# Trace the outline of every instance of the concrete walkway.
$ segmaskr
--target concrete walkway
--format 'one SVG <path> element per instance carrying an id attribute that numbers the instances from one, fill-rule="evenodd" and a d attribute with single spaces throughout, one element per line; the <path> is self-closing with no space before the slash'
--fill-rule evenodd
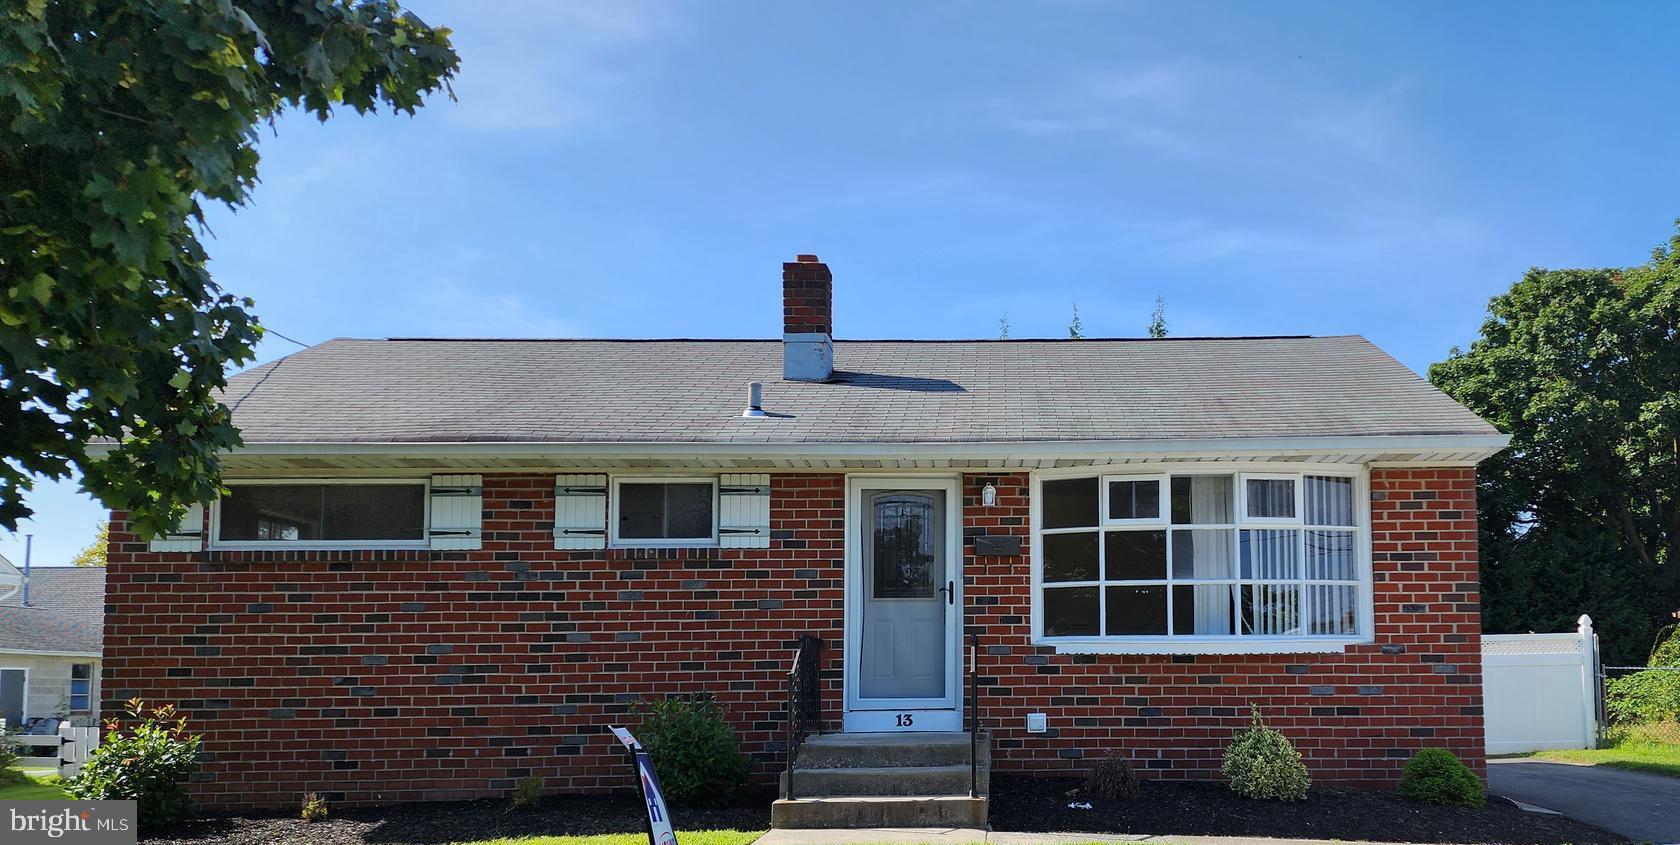
<path id="1" fill-rule="evenodd" d="M 1344 841 L 1192 836 L 1102 835 L 1097 834 L 988 832 L 980 829 L 910 828 L 876 828 L 839 830 L 770 830 L 753 845 L 913 845 L 1072 845 L 1090 843 L 1171 843 L 1175 845 L 1351 845 Z"/>
<path id="2" fill-rule="evenodd" d="M 1680 779 L 1608 768 L 1517 758 L 1489 760 L 1488 781 L 1491 792 L 1531 805 L 1547 808 L 1640 842 L 1680 843 Z"/>

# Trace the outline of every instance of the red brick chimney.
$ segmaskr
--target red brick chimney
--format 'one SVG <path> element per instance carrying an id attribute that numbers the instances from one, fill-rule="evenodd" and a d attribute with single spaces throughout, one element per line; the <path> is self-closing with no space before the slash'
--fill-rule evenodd
<path id="1" fill-rule="evenodd" d="M 832 275 L 828 266 L 814 255 L 799 254 L 795 261 L 783 264 L 784 342 L 784 378 L 788 380 L 821 381 L 830 378 L 833 369 L 832 332 Z"/>

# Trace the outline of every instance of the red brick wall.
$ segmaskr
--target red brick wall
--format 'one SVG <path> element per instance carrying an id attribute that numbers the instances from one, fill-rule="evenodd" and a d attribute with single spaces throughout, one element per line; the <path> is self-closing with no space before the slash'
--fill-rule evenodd
<path id="1" fill-rule="evenodd" d="M 194 793 L 207 804 L 292 805 L 308 790 L 353 803 L 503 795 L 520 776 L 541 775 L 557 790 L 580 791 L 627 784 L 625 759 L 604 725 L 626 721 L 631 700 L 704 690 L 716 694 L 738 727 L 743 746 L 767 773 L 784 745 L 785 677 L 797 634 L 810 630 L 837 644 L 841 627 L 843 476 L 774 475 L 771 550 L 621 550 L 582 552 L 553 550 L 553 475 L 484 477 L 484 550 L 444 552 L 268 552 L 154 553 L 113 513 L 107 599 L 105 689 L 107 712 L 130 695 L 179 704 L 205 738 L 206 765 Z M 839 720 L 839 649 L 829 656 L 831 719 Z"/>
<path id="2" fill-rule="evenodd" d="M 982 720 L 995 728 L 994 759 L 998 768 L 1082 774 L 1090 758 L 1120 750 L 1147 774 L 1171 778 L 1215 778 L 1228 737 L 1248 723 L 1250 703 L 1262 706 L 1267 722 L 1289 736 L 1319 780 L 1391 786 L 1407 758 L 1420 747 L 1447 747 L 1481 773 L 1485 765 L 1482 732 L 1475 478 L 1471 468 L 1375 469 L 1370 476 L 1376 642 L 1335 654 L 1253 655 L 1062 655 L 1030 645 L 1030 584 L 1027 558 L 974 557 L 972 542 L 966 548 L 968 623 L 981 631 Z M 968 533 L 1017 533 L 1028 547 L 1028 477 L 1017 475 L 970 475 L 964 483 Z M 997 507 L 980 510 L 977 492 L 988 478 L 1000 489 Z M 1050 733 L 1025 733 L 1028 712 L 1048 713 Z"/>
<path id="3" fill-rule="evenodd" d="M 554 551 L 552 475 L 485 475 L 485 548 L 477 551 L 152 553 L 114 513 L 108 580 L 104 697 L 108 709 L 132 695 L 180 704 L 206 738 L 207 763 L 195 792 L 206 804 L 291 805 L 307 790 L 355 803 L 504 794 L 520 776 L 541 775 L 557 790 L 585 791 L 625 785 L 623 758 L 603 726 L 627 720 L 631 700 L 706 690 L 719 696 L 764 778 L 780 766 L 787 666 L 796 634 L 809 630 L 826 639 L 825 722 L 839 725 L 843 575 L 843 475 L 773 475 L 772 549 Z M 1376 470 L 1372 476 L 1377 643 L 1328 656 L 1059 656 L 1031 645 L 1028 558 L 977 558 L 965 542 L 969 622 L 982 632 L 983 717 L 995 729 L 998 768 L 1080 773 L 1089 757 L 1121 749 L 1149 773 L 1166 777 L 1214 777 L 1223 745 L 1254 701 L 1300 747 L 1319 779 L 1388 784 L 1415 748 L 1442 745 L 1482 768 L 1474 481 L 1471 469 Z M 965 477 L 965 535 L 1028 532 L 1026 474 Z M 1052 734 L 1025 734 L 1025 713 L 1048 712 Z M 979 508 L 982 479 L 997 481 L 998 506 Z"/>

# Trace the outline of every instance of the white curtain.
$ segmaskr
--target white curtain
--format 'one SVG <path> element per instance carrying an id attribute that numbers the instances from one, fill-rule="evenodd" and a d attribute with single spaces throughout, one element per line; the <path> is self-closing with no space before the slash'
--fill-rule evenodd
<path id="1" fill-rule="evenodd" d="M 1235 573 L 1230 529 L 1197 529 L 1189 532 L 1193 546 L 1192 577 L 1196 579 L 1229 578 Z M 1195 634 L 1221 635 L 1232 633 L 1234 588 L 1231 584 L 1194 587 Z M 1217 524 L 1230 521 L 1231 479 L 1227 476 L 1191 476 L 1191 520 L 1198 524 Z"/>
<path id="2" fill-rule="evenodd" d="M 1279 479 L 1248 479 L 1246 487 L 1247 515 L 1251 517 L 1291 517 L 1295 516 L 1294 481 Z"/>
<path id="3" fill-rule="evenodd" d="M 1343 477 L 1308 476 L 1304 477 L 1305 519 L 1309 525 L 1355 526 L 1353 510 L 1352 479 Z"/>
<path id="4" fill-rule="evenodd" d="M 1256 634 L 1288 634 L 1299 633 L 1300 620 L 1299 616 L 1301 564 L 1299 551 L 1300 535 L 1298 529 L 1249 529 L 1242 532 L 1243 561 L 1242 578 L 1275 583 L 1255 585 L 1247 588 L 1253 590 L 1252 617 L 1245 622 L 1245 631 Z"/>

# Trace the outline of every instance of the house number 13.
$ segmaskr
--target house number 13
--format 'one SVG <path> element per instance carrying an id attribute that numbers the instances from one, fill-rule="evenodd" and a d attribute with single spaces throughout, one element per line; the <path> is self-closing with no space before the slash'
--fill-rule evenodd
<path id="1" fill-rule="evenodd" d="M 913 726 L 913 722 L 914 714 L 910 713 L 901 713 L 896 715 L 896 727 L 909 727 Z"/>

